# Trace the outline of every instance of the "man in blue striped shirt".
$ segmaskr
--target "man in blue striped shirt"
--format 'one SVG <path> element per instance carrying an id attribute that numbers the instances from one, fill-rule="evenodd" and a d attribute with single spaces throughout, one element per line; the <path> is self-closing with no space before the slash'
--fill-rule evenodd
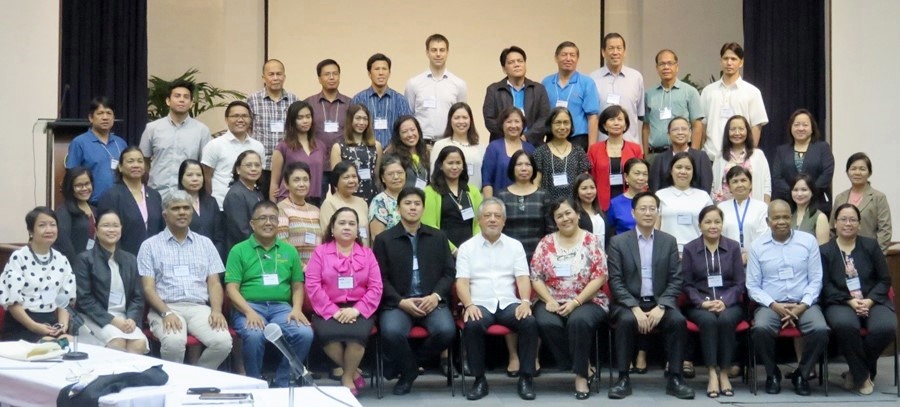
<path id="1" fill-rule="evenodd" d="M 367 70 L 372 86 L 356 94 L 352 100 L 352 104 L 363 104 L 368 108 L 372 116 L 371 121 L 376 138 L 383 146 L 389 143 L 394 122 L 401 116 L 413 114 L 407 99 L 404 95 L 388 87 L 391 69 L 391 60 L 384 54 L 378 53 L 371 56 L 367 62 Z"/>

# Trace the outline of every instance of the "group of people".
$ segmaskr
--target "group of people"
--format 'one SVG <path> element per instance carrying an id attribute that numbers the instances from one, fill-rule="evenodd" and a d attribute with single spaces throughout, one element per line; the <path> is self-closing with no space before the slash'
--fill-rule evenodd
<path id="1" fill-rule="evenodd" d="M 890 212 L 885 196 L 868 185 L 873 165 L 863 152 L 849 156 L 846 169 L 852 188 L 832 197 L 834 158 L 808 110 L 797 110 L 788 123 L 793 142 L 780 147 L 772 170 L 757 143 L 767 116 L 758 90 L 740 78 L 744 50 L 729 42 L 720 51 L 723 78 L 699 92 L 677 79 L 678 60 L 673 50 L 661 50 L 655 58 L 661 85 L 645 91 L 641 73 L 624 65 L 625 40 L 613 32 L 602 39 L 605 66 L 588 76 L 577 72 L 578 47 L 567 40 L 555 50 L 559 71 L 538 83 L 525 78 L 525 51 L 515 45 L 503 50 L 499 60 L 507 77 L 488 87 L 483 112 L 489 139 L 478 135 L 464 82 L 446 69 L 450 41 L 438 33 L 425 40 L 430 69 L 408 81 L 404 95 L 387 86 L 392 60 L 377 53 L 366 62 L 372 86 L 351 98 L 339 93 L 340 65 L 329 59 L 316 65 L 322 91 L 302 101 L 284 89 L 285 69 L 278 59 L 263 65 L 263 89 L 225 108 L 226 132 L 213 139 L 207 127 L 189 116 L 194 90 L 190 82 L 172 82 L 167 100 L 169 115 L 148 124 L 138 147 L 111 133 L 115 115 L 112 101 L 97 97 L 90 106 L 91 129 L 71 143 L 62 188 L 64 199 L 55 212 L 42 206 L 26 215 L 30 243 L 13 254 L 0 279 L 0 301 L 10 314 L 1 330 L 4 339 L 38 340 L 73 333 L 63 302 L 85 317 L 83 335 L 106 346 L 137 353 L 149 352 L 144 319 L 165 360 L 184 361 L 189 334 L 204 346 L 190 361 L 215 370 L 236 345 L 242 350 L 236 371 L 261 378 L 266 324 L 278 324 L 297 357 L 305 360 L 315 337 L 336 367 L 331 374 L 356 395 L 365 385 L 359 366 L 376 323 L 384 342 L 385 378 L 398 378 L 393 394 L 409 394 L 423 361 L 437 358 L 448 375 L 447 350 L 457 338 L 455 317 L 461 321 L 466 366 L 476 380 L 466 396 L 473 401 L 487 395 L 484 334 L 492 324 L 506 325 L 507 375 L 518 378 L 517 392 L 525 400 L 535 399 L 533 379 L 540 374 L 539 346 L 546 346 L 558 366 L 575 372 L 575 398 L 586 399 L 598 367 L 590 364 L 593 335 L 603 321 L 614 324 L 616 382 L 608 392 L 611 399 L 631 395 L 630 374 L 646 372 L 646 333 L 663 332 L 667 351 L 667 393 L 683 399 L 695 397 L 683 374 L 692 366 L 686 319 L 701 327 L 702 361 L 709 370 L 708 397 L 734 395 L 728 374 L 736 353 L 735 326 L 750 318 L 754 346 L 767 368 L 766 391 L 779 393 L 781 376 L 774 359 L 774 340 L 781 327 L 798 327 L 805 337 L 799 367 L 791 379 L 798 394 L 809 395 L 808 373 L 827 343 L 830 325 L 848 362 L 847 389 L 869 395 L 878 355 L 891 339 L 896 322 L 887 294 L 890 282 L 884 255 L 891 238 Z M 413 325 L 426 327 L 428 338 L 414 351 L 406 337 Z M 274 385 L 287 386 L 291 368 L 284 359 L 276 370 Z"/>

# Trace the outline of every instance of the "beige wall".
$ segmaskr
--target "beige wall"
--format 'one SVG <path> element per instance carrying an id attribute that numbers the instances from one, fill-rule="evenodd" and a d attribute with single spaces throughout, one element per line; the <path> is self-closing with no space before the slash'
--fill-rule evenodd
<path id="1" fill-rule="evenodd" d="M 24 223 L 24 215 L 35 206 L 46 204 L 46 147 L 41 128 L 33 129 L 37 118 L 51 118 L 57 115 L 59 63 L 59 37 L 57 29 L 59 21 L 59 1 L 41 0 L 24 2 L 12 0 L 0 0 L 0 50 L 0 55 L 4 55 L 4 63 L 0 64 L 0 86 L 6 95 L 0 99 L 0 119 L 4 124 L 4 145 L 0 153 L 0 173 L 4 174 L 0 198 L 0 242 L 26 242 L 28 237 Z M 38 131 L 38 138 L 33 138 L 33 131 Z"/>

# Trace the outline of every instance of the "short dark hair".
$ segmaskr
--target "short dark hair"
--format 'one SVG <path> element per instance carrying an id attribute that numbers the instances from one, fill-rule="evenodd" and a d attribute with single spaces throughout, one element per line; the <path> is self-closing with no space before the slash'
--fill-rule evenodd
<path id="1" fill-rule="evenodd" d="M 670 120 L 667 126 L 667 132 L 670 132 L 673 124 L 674 122 L 679 120 L 684 121 L 688 124 L 689 127 L 691 127 L 691 123 L 689 119 L 683 116 L 676 116 L 671 119 Z M 689 145 L 690 141 L 688 141 Z"/>
<path id="2" fill-rule="evenodd" d="M 261 157 L 255 150 L 245 150 L 238 155 L 233 165 L 232 170 L 232 180 L 229 185 L 233 184 L 234 182 L 238 182 L 239 176 L 237 169 L 241 166 L 246 158 L 251 155 L 256 155 L 260 158 L 261 162 L 263 157 Z"/>
<path id="3" fill-rule="evenodd" d="M 371 71 L 372 67 L 375 62 L 382 61 L 386 62 L 390 71 L 392 64 L 391 59 L 385 55 L 381 53 L 376 53 L 370 57 L 367 61 L 367 71 Z"/>
<path id="4" fill-rule="evenodd" d="M 859 209 L 856 205 L 855 205 L 848 202 L 838 206 L 834 211 L 834 217 L 835 223 L 837 222 L 837 218 L 842 210 L 849 208 L 853 209 L 857 216 L 858 220 L 861 219 L 861 213 Z"/>
<path id="5" fill-rule="evenodd" d="M 139 146 L 135 145 L 127 147 L 121 151 L 118 161 L 119 162 L 119 166 L 123 165 L 124 161 L 124 157 L 125 155 L 133 152 L 137 152 L 140 156 L 142 160 L 145 158 L 142 151 L 141 151 Z M 123 177 L 121 169 L 118 166 L 115 172 L 117 181 L 122 181 Z"/>
<path id="6" fill-rule="evenodd" d="M 795 121 L 799 115 L 805 114 L 809 118 L 812 131 L 810 137 L 810 143 L 818 141 L 821 136 L 817 123 L 810 111 L 806 109 L 802 108 L 793 112 L 790 117 L 787 124 L 788 128 L 786 133 L 793 137 L 792 132 L 792 127 Z"/>
<path id="7" fill-rule="evenodd" d="M 270 200 L 264 199 L 265 200 L 258 201 L 253 207 L 251 211 L 251 216 L 261 209 L 272 209 L 278 212 L 278 208 L 276 204 Z"/>
<path id="8" fill-rule="evenodd" d="M 248 112 L 251 116 L 251 120 L 252 122 L 253 113 L 251 107 L 244 101 L 237 100 L 230 102 L 227 106 L 224 115 L 227 119 L 233 107 L 242 107 L 246 108 Z"/>
<path id="9" fill-rule="evenodd" d="M 630 119 L 628 113 L 619 105 L 610 105 L 602 111 L 598 120 L 599 124 L 599 130 L 603 132 L 604 134 L 608 134 L 605 127 L 605 122 L 623 113 L 625 121 L 626 126 L 623 132 L 627 132 L 630 127 Z"/>
<path id="10" fill-rule="evenodd" d="M 179 167 L 177 182 L 177 189 L 184 190 L 182 182 L 184 175 L 190 165 L 196 165 L 201 171 L 202 176 L 203 167 L 200 161 L 191 158 L 183 160 Z M 206 193 L 205 177 L 202 177 L 202 181 L 199 193 L 200 196 L 204 196 Z"/>
<path id="11" fill-rule="evenodd" d="M 689 187 L 693 187 L 695 181 L 699 174 L 699 171 L 696 163 L 692 156 L 688 152 L 684 151 L 683 152 L 679 152 L 674 155 L 670 164 L 667 178 L 670 186 L 674 185 L 673 171 L 675 164 L 679 161 L 683 159 L 688 159 L 691 164 L 692 168 L 692 177 L 689 183 Z"/>
<path id="12" fill-rule="evenodd" d="M 557 106 L 552 109 L 550 113 L 545 122 L 546 132 L 545 138 L 546 137 L 551 140 L 553 136 L 552 131 L 552 124 L 560 114 L 565 113 L 569 118 L 571 122 L 572 118 L 573 120 L 572 115 L 566 107 Z M 574 125 L 571 125 L 567 137 L 571 137 L 574 132 Z"/>
<path id="13" fill-rule="evenodd" d="M 500 59 L 499 57 L 501 67 L 505 66 L 506 60 L 509 53 L 515 52 L 521 54 L 523 58 L 523 60 L 527 61 L 527 56 L 524 50 L 517 46 L 513 45 L 509 47 L 502 50 L 500 54 Z"/>
<path id="14" fill-rule="evenodd" d="M 332 231 L 333 227 L 336 222 L 336 218 L 343 212 L 349 212 L 353 213 L 355 217 L 358 224 L 359 224 L 359 215 L 353 208 L 349 207 L 342 207 L 337 209 L 334 214 L 330 217 L 329 223 L 324 233 L 323 239 L 323 243 L 328 243 L 334 241 L 334 236 Z M 361 237 L 357 234 L 356 243 L 362 245 Z"/>
<path id="15" fill-rule="evenodd" d="M 74 180 L 82 175 L 87 175 L 92 185 L 93 185 L 93 177 L 91 171 L 85 167 L 78 166 L 65 171 L 61 186 L 61 191 L 65 200 L 75 203 L 74 184 Z"/>
<path id="16" fill-rule="evenodd" d="M 734 42 L 727 42 L 721 47 L 720 52 L 720 57 L 724 56 L 725 53 L 730 50 L 740 59 L 744 60 L 744 49 L 738 43 Z"/>
<path id="17" fill-rule="evenodd" d="M 413 186 L 407 186 L 402 189 L 398 195 L 397 201 L 398 203 L 406 197 L 410 195 L 414 195 L 418 196 L 421 200 L 424 205 L 425 199 L 425 193 L 420 189 Z"/>
<path id="18" fill-rule="evenodd" d="M 670 53 L 672 54 L 674 58 L 676 63 L 678 62 L 678 58 L 677 54 L 673 51 L 669 49 L 662 49 L 656 54 L 655 59 L 655 63 L 659 64 L 659 58 L 662 54 L 666 53 Z"/>
<path id="19" fill-rule="evenodd" d="M 395 164 L 399 165 L 404 169 L 404 178 L 406 174 L 407 165 L 401 157 L 396 154 L 390 152 L 382 155 L 378 169 L 379 182 L 380 182 L 383 190 L 387 189 L 386 183 L 384 181 L 382 177 L 384 177 L 386 172 L 386 168 L 390 165 Z"/>
<path id="20" fill-rule="evenodd" d="M 282 172 L 282 179 L 286 185 L 290 177 L 294 172 L 299 171 L 304 171 L 309 176 L 311 176 L 311 170 L 309 166 L 306 162 L 302 161 L 293 161 L 285 166 Z"/>
<path id="21" fill-rule="evenodd" d="M 706 215 L 711 212 L 717 212 L 722 220 L 724 221 L 724 214 L 722 210 L 718 206 L 714 205 L 708 205 L 701 209 L 698 216 L 698 222 L 702 222 Z"/>
<path id="22" fill-rule="evenodd" d="M 322 70 L 327 66 L 331 65 L 335 65 L 338 69 L 338 73 L 340 73 L 341 69 L 339 64 L 333 59 L 328 58 L 330 59 L 325 59 L 319 62 L 316 66 L 316 68 L 317 76 L 321 76 Z"/>
<path id="23" fill-rule="evenodd" d="M 46 215 L 50 217 L 56 222 L 58 222 L 57 216 L 53 210 L 45 206 L 38 206 L 33 209 L 26 214 L 25 220 L 26 226 L 30 236 L 34 232 L 34 228 L 36 220 L 39 215 Z"/>
<path id="24" fill-rule="evenodd" d="M 845 171 L 849 171 L 850 168 L 854 162 L 860 160 L 864 161 L 871 176 L 873 172 L 872 164 L 871 160 L 868 155 L 862 152 L 858 152 L 853 154 L 848 158 Z"/>
<path id="25" fill-rule="evenodd" d="M 726 184 L 731 182 L 730 181 L 734 178 L 740 175 L 746 175 L 748 179 L 752 182 L 752 175 L 751 171 L 746 168 L 739 165 L 735 165 L 727 171 L 725 176 Z"/>
<path id="26" fill-rule="evenodd" d="M 653 192 L 647 191 L 643 191 L 637 193 L 633 198 L 631 204 L 631 209 L 635 210 L 639 201 L 643 198 L 648 197 L 652 197 L 659 208 L 660 204 L 660 199 Z"/>
<path id="27" fill-rule="evenodd" d="M 106 208 L 104 209 L 99 209 L 96 217 L 95 218 L 95 226 L 99 225 L 99 224 L 102 219 L 103 218 L 108 215 L 114 215 L 119 218 L 121 224 L 121 217 L 118 212 L 114 209 L 110 208 Z"/>
<path id="28" fill-rule="evenodd" d="M 532 173 L 530 181 L 535 181 L 537 174 L 537 170 L 536 161 L 532 154 L 527 153 L 525 150 L 521 149 L 513 153 L 508 163 L 507 168 L 507 178 L 515 183 L 516 177 L 515 172 L 515 168 L 516 164 L 519 159 L 523 155 L 527 157 L 532 167 Z"/>
<path id="29" fill-rule="evenodd" d="M 723 130 L 722 157 L 727 160 L 730 155 L 733 145 L 729 136 L 729 131 L 730 125 L 733 120 L 742 120 L 746 128 L 747 135 L 744 144 L 745 144 L 746 156 L 745 158 L 749 158 L 752 154 L 755 148 L 752 135 L 752 128 L 746 117 L 739 115 L 734 115 L 727 120 Z"/>
<path id="30" fill-rule="evenodd" d="M 431 35 L 427 38 L 425 42 L 425 46 L 426 50 L 428 50 L 432 42 L 444 42 L 447 46 L 448 50 L 449 48 L 449 41 L 444 35 L 437 33 Z"/>
<path id="31" fill-rule="evenodd" d="M 557 47 L 555 51 L 555 56 L 558 56 L 563 49 L 569 47 L 575 48 L 576 50 L 576 55 L 580 56 L 580 51 L 575 43 L 571 41 L 562 41 Z"/>
<path id="32" fill-rule="evenodd" d="M 575 203 L 570 198 L 564 197 L 552 202 L 547 209 L 547 215 L 555 221 L 555 212 L 564 204 L 569 205 L 575 212 L 580 214 Z"/>
<path id="33" fill-rule="evenodd" d="M 498 116 L 498 122 L 501 126 L 511 115 L 515 114 L 519 115 L 522 121 L 523 134 L 524 134 L 524 130 L 527 126 L 527 119 L 522 111 L 514 106 L 510 106 L 502 110 L 501 110 Z"/>
<path id="34" fill-rule="evenodd" d="M 646 159 L 634 157 L 627 160 L 623 168 L 625 175 L 629 174 L 632 168 L 637 165 L 643 164 L 649 171 L 650 165 Z"/>
<path id="35" fill-rule="evenodd" d="M 330 182 L 331 187 L 336 189 L 338 182 L 342 176 L 352 168 L 355 172 L 358 171 L 356 164 L 352 161 L 348 160 L 343 160 L 336 164 L 333 169 L 331 173 L 331 177 Z"/>
<path id="36" fill-rule="evenodd" d="M 196 89 L 195 83 L 187 80 L 181 79 L 171 82 L 168 87 L 168 93 L 167 98 L 171 96 L 173 91 L 178 88 L 184 88 L 188 90 L 191 99 L 193 99 L 193 95 Z"/>
<path id="37" fill-rule="evenodd" d="M 601 49 L 605 49 L 609 40 L 615 39 L 617 38 L 622 40 L 623 44 L 623 48 L 627 48 L 626 45 L 625 40 L 623 36 L 616 32 L 612 32 L 605 35 L 602 39 L 601 44 Z"/>
<path id="38" fill-rule="evenodd" d="M 90 101 L 89 106 L 89 115 L 93 115 L 97 110 L 103 107 L 109 108 L 111 110 L 115 111 L 115 107 L 112 101 L 108 97 L 104 96 L 97 96 Z"/>

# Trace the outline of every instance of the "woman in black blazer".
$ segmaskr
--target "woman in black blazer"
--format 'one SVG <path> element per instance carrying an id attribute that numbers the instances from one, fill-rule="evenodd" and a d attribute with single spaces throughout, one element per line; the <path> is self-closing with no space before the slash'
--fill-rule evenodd
<path id="1" fill-rule="evenodd" d="M 52 247 L 67 257 L 70 264 L 74 262 L 76 256 L 82 252 L 93 247 L 94 243 L 94 219 L 97 209 L 88 202 L 93 191 L 92 183 L 93 179 L 89 169 L 82 167 L 75 167 L 66 171 L 62 184 L 62 193 L 64 200 L 56 210 L 58 230 L 58 238 Z"/>
<path id="2" fill-rule="evenodd" d="M 224 227 L 222 223 L 222 215 L 217 202 L 207 191 L 201 163 L 193 159 L 187 159 L 179 166 L 178 178 L 179 182 L 178 188 L 189 193 L 192 198 L 193 213 L 190 226 L 190 230 L 208 238 L 213 242 L 220 256 L 224 260 Z"/>
<path id="3" fill-rule="evenodd" d="M 773 162 L 772 180 L 773 188 L 773 194 L 772 199 L 782 199 L 790 202 L 791 194 L 791 181 L 800 173 L 806 173 L 814 179 L 815 187 L 824 195 L 817 197 L 817 207 L 822 213 L 829 214 L 831 209 L 832 193 L 832 182 L 834 170 L 834 157 L 829 145 L 821 137 L 816 122 L 809 111 L 805 109 L 799 109 L 792 114 L 788 123 L 788 130 L 792 137 L 792 143 L 782 145 L 777 148 Z"/>
<path id="4" fill-rule="evenodd" d="M 141 329 L 143 321 L 144 303 L 141 281 L 138 271 L 136 257 L 132 254 L 116 248 L 121 236 L 122 226 L 119 216 L 114 211 L 102 212 L 97 219 L 97 243 L 91 250 L 81 253 L 72 265 L 76 280 L 77 294 L 76 311 L 84 318 L 86 327 L 91 331 L 89 335 L 108 347 L 133 353 L 143 354 L 149 351 L 148 342 Z"/>
<path id="5" fill-rule="evenodd" d="M 897 321 L 888 293 L 891 286 L 891 279 L 884 254 L 876 240 L 858 235 L 860 212 L 854 205 L 847 203 L 838 206 L 835 212 L 836 238 L 821 246 L 821 255 L 823 266 L 823 284 L 820 300 L 823 306 L 826 320 L 835 334 L 839 348 L 847 361 L 849 370 L 844 376 L 844 388 L 865 395 L 871 394 L 874 390 L 873 380 L 876 373 L 878 357 L 894 338 Z M 860 328 L 867 328 L 867 336 L 860 335 Z"/>
<path id="6" fill-rule="evenodd" d="M 98 212 L 113 210 L 120 215 L 122 226 L 122 234 L 119 246 L 122 250 L 137 255 L 141 245 L 147 238 L 161 232 L 165 227 L 162 216 L 162 200 L 160 194 L 155 190 L 145 185 L 142 181 L 145 171 L 143 154 L 137 146 L 130 146 L 123 151 L 120 157 L 117 174 L 118 182 L 107 191 L 100 200 L 98 207 Z"/>

